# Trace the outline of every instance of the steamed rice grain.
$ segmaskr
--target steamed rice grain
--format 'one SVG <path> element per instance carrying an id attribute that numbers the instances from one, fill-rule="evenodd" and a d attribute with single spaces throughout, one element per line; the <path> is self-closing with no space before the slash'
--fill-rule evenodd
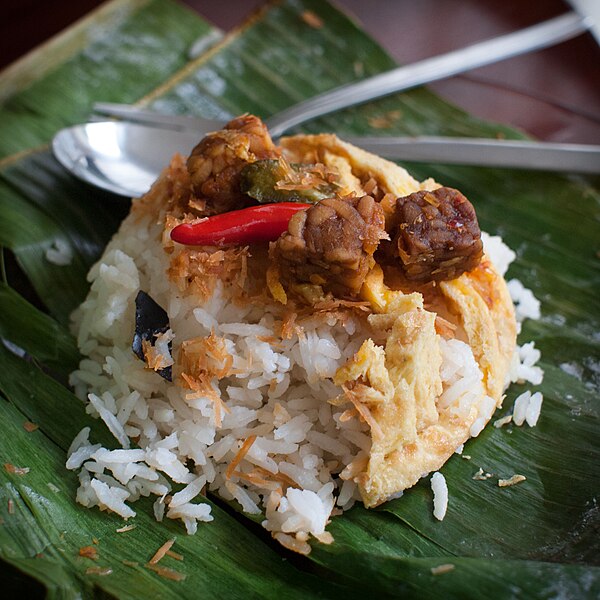
<path id="1" fill-rule="evenodd" d="M 431 478 L 431 486 L 433 493 L 433 502 L 434 506 L 433 513 L 434 517 L 439 520 L 443 520 L 446 514 L 448 503 L 448 490 L 445 478 L 440 472 L 435 472 Z"/>

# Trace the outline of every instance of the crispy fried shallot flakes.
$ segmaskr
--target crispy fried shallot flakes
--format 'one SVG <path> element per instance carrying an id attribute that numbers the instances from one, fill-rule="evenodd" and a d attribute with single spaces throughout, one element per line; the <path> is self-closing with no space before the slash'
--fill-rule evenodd
<path id="1" fill-rule="evenodd" d="M 149 569 L 155 572 L 160 576 L 166 579 L 177 581 L 183 581 L 186 577 L 186 575 L 175 570 L 152 563 L 149 563 L 144 566 Z"/>
<path id="2" fill-rule="evenodd" d="M 172 547 L 176 540 L 172 539 L 164 543 L 156 552 L 150 560 L 148 564 L 152 564 L 153 565 L 158 563 Z"/>
<path id="3" fill-rule="evenodd" d="M 301 15 L 301 19 L 309 26 L 315 29 L 319 29 L 323 27 L 323 21 L 321 17 L 320 17 L 312 11 L 308 10 L 304 10 Z"/>
<path id="4" fill-rule="evenodd" d="M 90 546 L 85 546 L 80 548 L 78 554 L 82 557 L 88 558 L 93 560 L 97 560 L 98 558 L 98 553 L 97 549 L 93 546 L 89 545 Z"/>
<path id="5" fill-rule="evenodd" d="M 508 479 L 499 479 L 498 484 L 499 487 L 509 487 L 515 485 L 524 481 L 526 481 L 526 477 L 520 474 L 516 474 Z"/>
<path id="6" fill-rule="evenodd" d="M 28 473 L 29 473 L 30 469 L 29 467 L 18 467 L 10 463 L 5 463 L 4 465 L 4 469 L 9 473 L 17 475 L 24 475 Z"/>
<path id="7" fill-rule="evenodd" d="M 86 575 L 90 575 L 107 576 L 112 574 L 113 572 L 112 568 L 108 567 L 90 567 L 85 571 Z"/>
<path id="8" fill-rule="evenodd" d="M 450 563 L 445 563 L 447 564 L 443 564 L 436 567 L 432 567 L 431 570 L 432 575 L 439 575 L 447 573 L 454 570 L 455 569 L 455 565 Z"/>
<path id="9" fill-rule="evenodd" d="M 253 444 L 256 440 L 257 435 L 251 435 L 244 441 L 240 449 L 234 458 L 229 465 L 226 471 L 226 478 L 230 479 L 239 463 L 241 462 Z"/>

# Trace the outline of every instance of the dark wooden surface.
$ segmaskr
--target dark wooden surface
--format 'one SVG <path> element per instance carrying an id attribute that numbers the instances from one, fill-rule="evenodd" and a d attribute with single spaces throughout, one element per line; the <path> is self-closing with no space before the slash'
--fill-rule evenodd
<path id="1" fill-rule="evenodd" d="M 568 142 L 600 143 L 600 48 L 589 33 L 558 46 L 476 70 L 430 85 L 436 92 L 475 115 L 514 125 L 541 139 Z M 536 23 L 566 11 L 570 6 L 561 0 L 339 0 L 338 4 L 354 16 L 371 35 L 399 62 L 408 63 Z M 4 67 L 102 3 L 97 0 L 4 0 L 0 4 L 0 68 Z M 246 16 L 262 4 L 262 0 L 184 0 L 186 4 L 227 32 L 241 23 Z"/>

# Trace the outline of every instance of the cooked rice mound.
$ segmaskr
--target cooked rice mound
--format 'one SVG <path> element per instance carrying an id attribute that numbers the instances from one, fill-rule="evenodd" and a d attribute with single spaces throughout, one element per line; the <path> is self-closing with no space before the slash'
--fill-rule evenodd
<path id="1" fill-rule="evenodd" d="M 478 435 L 500 405 L 504 389 L 522 365 L 515 356 L 517 324 L 507 286 L 487 255 L 475 269 L 457 278 L 412 290 L 393 285 L 376 265 L 368 276 L 359 299 L 349 300 L 327 296 L 309 305 L 275 300 L 267 285 L 270 259 L 267 247 L 184 247 L 169 239 L 174 225 L 195 219 L 202 208 L 183 158 L 176 156 L 147 195 L 133 202 L 132 210 L 89 275 L 90 295 L 73 316 L 78 345 L 85 358 L 71 379 L 77 393 L 86 400 L 88 413 L 102 418 L 122 448 L 110 451 L 90 441 L 87 427 L 72 443 L 67 466 L 80 471 L 79 503 L 113 511 L 126 518 L 136 515 L 130 504 L 141 496 L 155 495 L 155 518 L 181 519 L 190 534 L 196 531 L 198 521 L 212 520 L 210 505 L 203 501 L 207 491 L 239 504 L 243 512 L 264 516 L 263 526 L 286 547 L 307 554 L 309 535 L 325 543 L 333 541 L 325 529 L 330 517 L 360 501 L 374 507 L 410 487 L 426 474 L 438 470 L 467 439 Z M 338 172 L 342 193 L 369 193 L 380 201 L 439 186 L 432 181 L 418 182 L 401 168 L 329 136 L 295 136 L 281 142 L 289 161 L 317 161 Z M 146 350 L 144 362 L 130 350 L 135 327 L 135 298 L 142 289 L 168 314 L 169 326 Z M 172 383 L 158 373 L 171 366 Z M 511 252 L 495 240 L 496 251 Z"/>

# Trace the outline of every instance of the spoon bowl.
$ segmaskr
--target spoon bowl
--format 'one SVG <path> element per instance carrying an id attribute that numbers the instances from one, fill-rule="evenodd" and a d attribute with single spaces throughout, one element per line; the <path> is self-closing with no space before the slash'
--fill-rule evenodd
<path id="1" fill-rule="evenodd" d="M 60 131 L 53 140 L 52 149 L 57 159 L 77 177 L 100 188 L 128 197 L 138 197 L 146 193 L 173 155 L 177 153 L 187 156 L 202 136 L 192 131 L 178 131 L 123 122 L 107 121 L 77 125 Z"/>

